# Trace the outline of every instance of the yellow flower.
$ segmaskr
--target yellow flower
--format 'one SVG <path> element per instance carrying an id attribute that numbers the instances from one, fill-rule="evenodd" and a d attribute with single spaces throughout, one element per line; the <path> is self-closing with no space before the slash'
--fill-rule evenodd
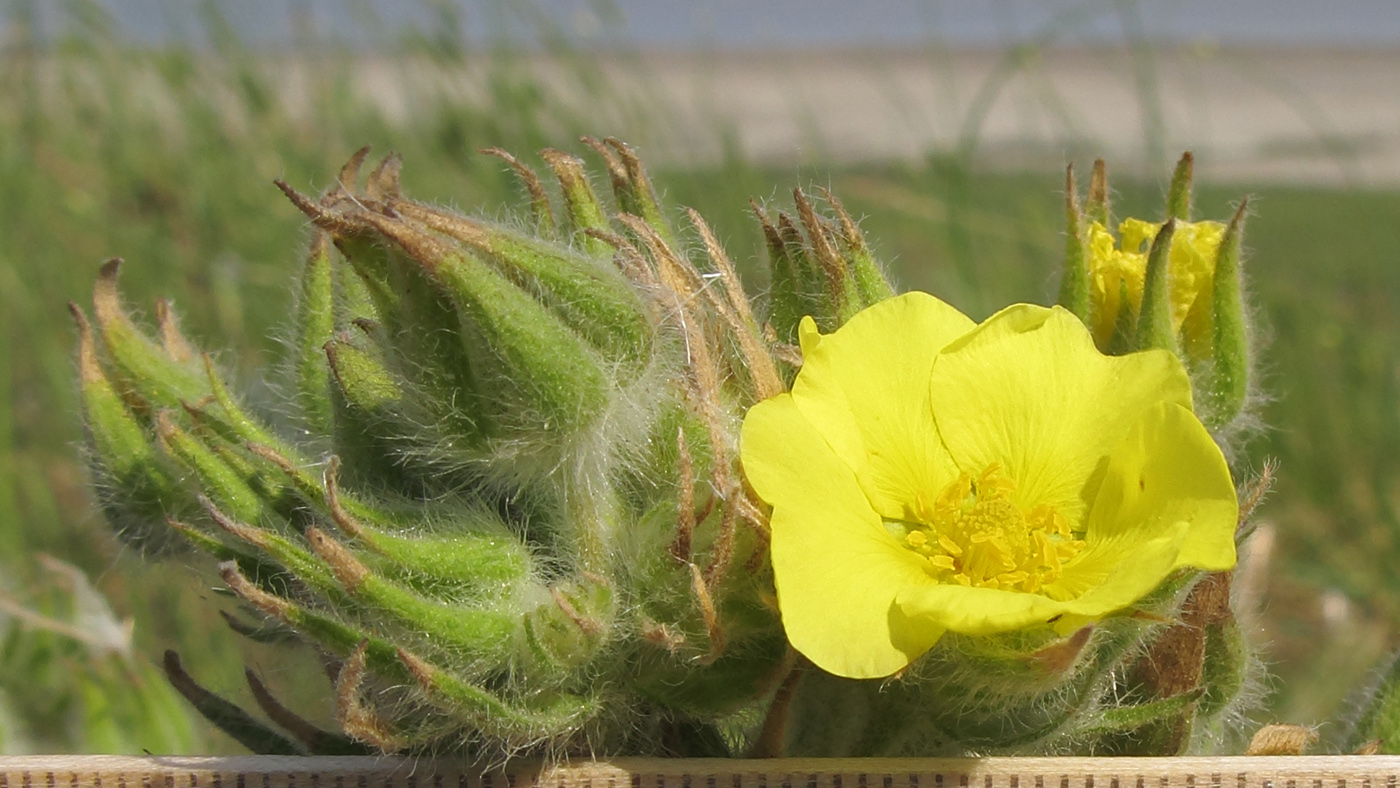
<path id="1" fill-rule="evenodd" d="M 947 631 L 984 635 L 1071 621 L 1090 621 L 1129 607 L 1181 566 L 1220 571 L 1233 566 L 1237 502 L 1224 456 L 1191 411 L 1191 386 L 1177 358 L 1161 350 L 1113 357 L 1099 353 L 1082 323 L 1064 309 L 1015 304 L 979 325 L 931 295 L 911 293 L 866 308 L 833 334 L 821 336 L 810 317 L 800 327 L 804 365 L 791 391 L 755 405 L 742 424 L 742 459 L 749 482 L 773 508 L 771 553 L 782 620 L 792 645 L 823 669 L 843 677 L 870 678 L 895 674 L 932 646 Z"/>
<path id="2" fill-rule="evenodd" d="M 1091 320 L 1094 339 L 1100 348 L 1107 348 L 1125 303 L 1131 315 L 1139 314 L 1142 302 L 1148 249 L 1162 225 L 1132 218 L 1121 221 L 1118 228 L 1122 244 L 1116 244 L 1113 236 L 1101 223 L 1095 222 L 1089 228 L 1088 263 L 1093 310 Z M 1226 227 L 1220 222 L 1177 222 L 1168 259 L 1168 292 L 1173 332 L 1183 337 L 1189 355 L 1200 358 L 1209 356 L 1211 298 L 1216 256 Z M 1204 347 L 1205 356 L 1197 354 Z"/>

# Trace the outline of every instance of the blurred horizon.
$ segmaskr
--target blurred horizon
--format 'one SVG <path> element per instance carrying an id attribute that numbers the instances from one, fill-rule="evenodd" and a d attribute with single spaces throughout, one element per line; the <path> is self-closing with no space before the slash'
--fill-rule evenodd
<path id="1" fill-rule="evenodd" d="M 587 49 L 738 51 L 793 49 L 900 47 L 1002 48 L 1044 36 L 1051 45 L 1100 46 L 1136 41 L 1210 46 L 1393 49 L 1400 47 L 1400 12 L 1390 0 L 1339 0 L 1325 4 L 1307 0 L 1013 0 L 871 0 L 858 4 L 833 0 L 769 0 L 759 3 L 728 0 L 706 3 L 635 0 L 438 0 L 414 4 L 390 0 L 259 0 L 174 4 L 158 0 L 102 0 L 102 6 L 121 35 L 141 44 L 208 43 L 200 16 L 216 8 L 243 43 L 254 46 L 281 46 L 309 38 L 352 45 L 393 46 L 393 35 L 451 36 L 474 46 L 507 41 L 525 47 L 564 45 Z M 62 3 L 13 3 L 5 18 L 31 13 L 41 34 L 57 29 Z"/>
<path id="2" fill-rule="evenodd" d="M 1159 179 L 1180 151 L 1195 152 L 1207 179 L 1224 183 L 1301 183 L 1380 189 L 1400 182 L 1400 11 L 1390 0 L 1344 0 L 1326 5 L 1305 0 L 1075 0 L 959 2 L 947 0 L 874 0 L 859 7 L 834 0 L 692 3 L 631 0 L 357 0 L 248 0 L 238 3 L 112 0 L 41 3 L 11 3 L 3 38 L 24 41 L 23 19 L 41 43 L 87 29 L 127 46 L 216 52 L 229 46 L 249 54 L 290 116 L 305 114 L 317 84 L 310 61 L 329 54 L 347 80 L 345 87 L 401 128 L 432 114 L 437 98 L 474 101 L 492 93 L 492 58 L 501 59 L 599 135 L 626 136 L 656 163 L 709 166 L 732 154 L 773 167 L 825 162 L 917 162 L 929 156 L 954 155 L 993 169 L 1047 171 L 1104 157 L 1141 178 Z M 401 79 L 403 62 L 416 62 L 414 80 Z"/>

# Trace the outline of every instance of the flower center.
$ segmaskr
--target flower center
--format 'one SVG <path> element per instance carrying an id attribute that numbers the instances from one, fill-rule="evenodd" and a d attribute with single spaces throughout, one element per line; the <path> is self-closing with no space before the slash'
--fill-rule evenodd
<path id="1" fill-rule="evenodd" d="M 1035 592 L 1059 578 L 1064 562 L 1078 553 L 1086 543 L 1074 537 L 1065 518 L 1052 506 L 1042 504 L 1025 512 L 1009 498 L 1016 485 L 993 463 L 975 478 L 964 472 L 930 503 L 922 494 L 917 495 L 914 512 L 918 522 L 906 524 L 911 528 L 905 537 L 906 546 L 927 559 L 929 572 L 942 582 L 954 582 L 968 586 Z"/>

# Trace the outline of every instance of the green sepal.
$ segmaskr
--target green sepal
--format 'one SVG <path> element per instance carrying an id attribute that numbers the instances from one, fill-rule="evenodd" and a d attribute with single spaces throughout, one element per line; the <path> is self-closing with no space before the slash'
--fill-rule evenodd
<path id="1" fill-rule="evenodd" d="M 607 243 L 585 232 L 589 230 L 607 231 L 609 225 L 606 212 L 589 182 L 581 160 L 563 152 L 547 148 L 540 153 L 552 170 L 560 185 L 565 203 L 566 212 L 570 220 L 571 235 L 592 257 L 606 259 L 611 256 L 611 250 Z"/>
<path id="2" fill-rule="evenodd" d="M 302 267 L 293 319 L 292 362 L 295 385 L 295 400 L 307 428 L 315 434 L 328 434 L 332 426 L 329 372 L 322 349 L 333 335 L 335 324 L 335 282 L 328 235 L 318 230 L 313 236 Z"/>
<path id="3" fill-rule="evenodd" d="M 492 419 L 513 428 L 567 434 L 591 422 L 605 407 L 609 382 L 595 351 L 536 299 L 504 279 L 474 255 L 453 248 L 405 224 L 388 220 L 376 220 L 381 230 L 430 275 L 455 306 L 460 322 L 456 334 L 479 372 L 478 385 L 489 394 L 482 406 L 489 407 Z"/>
<path id="4" fill-rule="evenodd" d="M 813 251 L 789 216 L 779 213 L 776 222 L 771 222 L 755 204 L 768 248 L 771 279 L 769 299 L 769 321 L 781 342 L 796 344 L 798 327 L 804 316 L 812 316 L 824 331 L 833 331 L 839 326 L 838 305 L 828 294 L 828 277 L 813 258 Z"/>
<path id="5" fill-rule="evenodd" d="M 203 353 L 202 358 L 208 381 L 211 400 L 218 406 L 217 412 L 206 407 L 193 407 L 185 403 L 185 411 L 197 414 L 202 419 L 214 419 L 216 431 L 233 445 L 240 445 L 251 442 L 274 446 L 284 452 L 292 452 L 291 448 L 251 416 L 238 404 L 218 374 L 211 357 Z"/>
<path id="6" fill-rule="evenodd" d="M 796 264 L 786 242 L 775 225 L 768 218 L 761 207 L 751 201 L 751 206 L 761 225 L 767 250 L 770 281 L 767 309 L 768 324 L 772 327 L 779 341 L 795 345 L 797 339 L 797 327 L 806 312 L 799 296 L 799 281 Z"/>
<path id="7" fill-rule="evenodd" d="M 496 694 L 426 662 L 400 648 L 397 654 L 407 670 L 417 681 L 430 703 L 453 718 L 466 723 L 473 730 L 509 744 L 527 744 L 574 729 L 585 722 L 599 711 L 599 703 L 594 699 L 569 693 L 549 692 L 514 703 L 504 700 Z"/>
<path id="8" fill-rule="evenodd" d="M 640 159 L 631 147 L 617 139 L 610 137 L 600 141 L 591 137 L 584 137 L 580 140 L 597 152 L 603 159 L 609 174 L 618 212 L 637 216 L 653 229 L 669 248 L 676 248 L 676 237 L 661 209 L 650 180 Z"/>
<path id="9" fill-rule="evenodd" d="M 170 531 L 162 525 L 166 516 L 193 509 L 193 497 L 181 482 L 175 468 L 156 449 L 150 437 L 108 379 L 97 358 L 94 339 L 86 316 L 75 304 L 69 305 L 78 328 L 80 391 L 91 469 L 98 484 L 97 493 L 104 513 L 115 532 L 123 541 L 139 549 L 158 552 L 171 545 Z"/>
<path id="10" fill-rule="evenodd" d="M 433 472 L 409 463 L 402 453 L 411 426 L 404 423 L 402 417 L 404 392 L 399 382 L 385 366 L 377 353 L 363 348 L 344 337 L 326 343 L 323 349 L 331 372 L 333 416 L 332 447 L 341 460 L 347 477 L 352 485 L 412 494 L 422 491 Z"/>
<path id="11" fill-rule="evenodd" d="M 101 340 L 120 386 L 129 388 L 153 408 L 179 408 L 182 402 L 197 402 L 209 394 L 207 380 L 198 365 L 186 360 L 178 360 L 164 347 L 147 336 L 133 323 L 122 305 L 117 288 L 117 278 L 122 260 L 113 257 L 102 265 L 93 291 L 93 302 L 96 321 L 101 331 Z"/>
<path id="12" fill-rule="evenodd" d="M 1187 222 L 1191 219 L 1193 195 L 1192 186 L 1194 163 L 1193 156 L 1189 151 L 1184 153 L 1175 168 L 1171 179 L 1166 202 L 1166 218 Z"/>
<path id="13" fill-rule="evenodd" d="M 1175 353 L 1177 344 L 1171 321 L 1171 306 L 1169 286 L 1170 261 L 1172 240 L 1175 233 L 1175 219 L 1169 219 L 1161 228 L 1154 239 L 1148 252 L 1142 300 L 1132 344 L 1132 351 L 1160 349 Z"/>
<path id="14" fill-rule="evenodd" d="M 270 594 L 259 589 L 247 580 L 233 563 L 226 562 L 220 565 L 220 574 L 235 593 L 265 614 L 304 633 L 340 656 L 350 655 L 362 648 L 366 667 L 372 672 L 396 684 L 417 683 L 438 701 L 445 697 L 462 705 L 455 707 L 460 711 L 480 712 L 484 717 L 480 731 L 498 736 L 525 720 L 533 726 L 536 720 L 558 722 L 553 716 L 530 718 L 529 713 L 506 703 L 493 693 L 436 669 L 404 649 L 382 638 L 330 617 L 308 609 L 283 597 Z M 556 728 L 537 729 L 536 736 L 542 736 L 557 732 Z M 489 720 L 495 718 L 508 728 L 491 728 Z M 571 699 L 566 696 L 555 696 L 556 703 L 568 703 Z"/>
<path id="15" fill-rule="evenodd" d="M 1197 713 L 1204 719 L 1211 719 L 1228 708 L 1238 699 L 1245 688 L 1251 661 L 1249 645 L 1235 618 L 1231 618 L 1210 624 L 1206 626 L 1202 673 L 1202 684 L 1204 691 L 1197 708 Z"/>
<path id="16" fill-rule="evenodd" d="M 321 347 L 336 388 L 349 406 L 370 413 L 381 413 L 399 405 L 403 397 L 403 391 L 399 383 L 377 356 L 344 339 L 332 339 Z"/>
<path id="17" fill-rule="evenodd" d="M 219 572 L 232 591 L 264 614 L 298 631 L 339 656 L 350 655 L 362 642 L 367 643 L 366 658 L 368 668 L 380 676 L 402 683 L 411 681 L 412 677 L 398 658 L 396 647 L 382 638 L 364 632 L 341 621 L 292 601 L 282 594 L 270 593 L 248 579 L 242 572 L 242 567 L 231 561 L 219 563 Z"/>
<path id="18" fill-rule="evenodd" d="M 385 512 L 340 490 L 338 478 L 340 459 L 333 456 L 321 479 L 261 447 L 251 447 L 253 452 L 269 460 L 287 476 L 306 501 L 335 523 L 342 532 L 364 544 L 372 554 L 356 556 L 385 576 L 431 596 L 459 599 L 519 592 L 519 586 L 531 578 L 531 553 L 496 514 L 482 507 L 454 510 L 439 524 L 415 511 L 411 518 L 404 513 Z M 424 530 L 449 525 L 438 535 Z"/>
<path id="19" fill-rule="evenodd" d="M 1113 334 L 1110 338 L 1106 352 L 1110 355 L 1122 355 L 1132 351 L 1136 338 L 1139 315 L 1131 309 L 1126 283 L 1119 281 L 1119 308 L 1115 317 Z"/>
<path id="20" fill-rule="evenodd" d="M 1250 366 L 1248 326 L 1243 294 L 1241 258 L 1242 239 L 1248 203 L 1243 200 L 1227 227 L 1218 250 L 1213 281 L 1212 324 L 1214 345 L 1212 373 L 1210 377 L 1208 406 L 1205 420 L 1208 426 L 1218 428 L 1228 424 L 1243 410 L 1248 395 Z"/>
<path id="21" fill-rule="evenodd" d="M 1059 295 L 1057 303 L 1071 312 L 1088 326 L 1090 318 L 1090 289 L 1088 265 L 1087 228 L 1078 204 L 1077 187 L 1071 165 L 1066 171 L 1065 193 L 1066 245 Z"/>
<path id="22" fill-rule="evenodd" d="M 418 204 L 405 201 L 393 204 L 393 210 L 467 245 L 517 286 L 534 295 L 561 320 L 605 356 L 638 364 L 648 360 L 653 330 L 640 297 L 616 269 L 561 245 L 536 239 L 512 229 L 446 213 Z"/>
<path id="23" fill-rule="evenodd" d="M 168 411 L 161 411 L 156 418 L 158 444 L 166 454 L 192 473 L 200 489 L 223 510 L 229 512 L 237 519 L 248 522 L 257 522 L 270 511 L 268 504 L 250 484 L 247 475 L 234 468 L 218 453 L 176 423 Z"/>
<path id="24" fill-rule="evenodd" d="M 841 253 L 855 282 L 857 299 L 863 308 L 893 297 L 896 293 L 870 248 L 863 234 L 843 205 L 831 192 L 827 191 L 823 193 L 832 210 L 837 216 L 840 226 Z"/>
<path id="25" fill-rule="evenodd" d="M 434 425 L 434 431 L 451 438 L 452 443 L 469 449 L 481 445 L 491 428 L 476 381 L 476 371 L 461 336 L 461 326 L 457 311 L 446 293 L 411 255 L 386 248 L 380 228 L 367 226 L 362 235 L 350 235 L 336 240 L 369 292 L 383 330 L 376 333 L 384 342 L 383 363 L 403 385 L 406 395 L 402 415 L 418 423 Z M 394 224 L 385 219 L 381 224 Z"/>
<path id="26" fill-rule="evenodd" d="M 374 571 L 350 550 L 315 528 L 309 528 L 306 536 L 318 558 L 325 564 L 343 589 L 361 605 L 379 611 L 399 625 L 413 638 L 472 663 L 494 668 L 506 659 L 514 649 L 520 624 L 517 616 L 506 610 L 513 599 L 497 599 L 503 609 L 452 604 L 429 598 Z"/>
<path id="27" fill-rule="evenodd" d="M 505 533 L 494 535 L 469 531 L 448 536 L 401 537 L 385 533 L 375 533 L 364 538 L 377 555 L 366 557 L 367 561 L 388 577 L 430 596 L 442 599 L 483 599 L 493 595 L 513 592 L 531 577 L 529 551 L 515 538 Z M 462 512 L 454 515 L 453 528 L 472 528 L 461 520 Z M 470 514 L 480 518 L 484 525 L 493 516 L 484 510 Z"/>
<path id="28" fill-rule="evenodd" d="M 259 588 L 269 593 L 285 596 L 291 592 L 290 584 L 292 579 L 285 569 L 278 565 L 230 546 L 193 526 L 173 519 L 167 520 L 168 526 L 195 547 L 213 558 L 221 564 L 232 562 L 240 572 Z"/>
<path id="29" fill-rule="evenodd" d="M 864 308 L 855 279 L 846 259 L 839 255 L 833 243 L 835 233 L 826 218 L 817 214 L 813 205 L 801 188 L 793 190 L 799 220 L 806 231 L 805 252 L 804 257 L 815 270 L 811 277 L 811 291 L 822 305 L 824 314 L 834 316 L 833 329 L 840 326 Z"/>
<path id="30" fill-rule="evenodd" d="M 1101 740 L 1094 750 L 1101 752 L 1117 753 L 1120 735 L 1127 739 L 1123 746 L 1141 745 L 1151 739 L 1151 730 L 1158 725 L 1173 725 L 1185 715 L 1193 713 L 1193 706 L 1204 696 L 1205 688 L 1199 688 L 1171 697 L 1138 704 L 1113 707 L 1102 710 L 1093 716 L 1088 724 L 1075 731 L 1076 736 L 1088 740 Z M 1164 755 L 1176 753 L 1157 752 L 1149 748 L 1141 750 L 1129 749 L 1131 753 Z"/>
<path id="31" fill-rule="evenodd" d="M 713 719 L 734 713 L 751 703 L 772 680 L 775 666 L 780 664 L 788 643 L 780 632 L 770 632 L 744 639 L 741 648 L 730 649 L 712 663 L 701 663 L 706 652 L 690 650 L 672 653 L 663 648 L 651 648 L 642 653 L 636 689 L 656 703 L 704 719 Z"/>
<path id="32" fill-rule="evenodd" d="M 201 495 L 200 500 L 208 514 L 218 526 L 230 535 L 256 548 L 276 562 L 285 571 L 335 602 L 345 602 L 345 597 L 332 568 L 319 558 L 286 537 L 269 529 L 253 526 L 226 513 L 211 500 Z"/>

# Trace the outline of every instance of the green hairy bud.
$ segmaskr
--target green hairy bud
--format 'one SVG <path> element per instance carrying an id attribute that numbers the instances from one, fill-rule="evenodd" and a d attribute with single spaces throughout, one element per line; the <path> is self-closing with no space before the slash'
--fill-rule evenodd
<path id="1" fill-rule="evenodd" d="M 543 153 L 564 198 L 556 212 L 533 170 L 507 153 L 492 150 L 519 174 L 531 199 L 529 229 L 459 215 L 403 196 L 397 155 L 388 157 L 359 185 L 366 150 L 355 154 L 330 192 L 315 198 L 278 184 L 316 228 L 297 281 L 286 389 L 299 436 L 284 438 L 239 402 L 212 360 L 188 345 L 163 309 L 157 340 L 135 324 L 116 295 L 116 262 L 104 266 L 95 292 L 96 328 L 78 311 L 80 368 L 93 470 L 110 518 L 125 538 L 148 549 L 185 544 L 209 555 L 229 589 L 270 625 L 313 643 L 340 663 L 332 696 L 344 735 L 315 730 L 254 686 L 271 727 L 202 689 L 173 662 L 168 672 L 191 701 L 250 745 L 267 752 L 430 751 L 450 747 L 492 757 L 521 752 L 745 753 L 780 682 L 792 666 L 768 578 L 766 509 L 741 482 L 736 433 L 746 407 L 782 391 L 790 357 L 755 313 L 729 259 L 699 215 L 668 216 L 633 149 L 615 140 L 591 141 L 611 175 L 616 213 L 595 194 L 580 160 L 554 150 Z M 798 212 L 818 246 L 793 246 L 822 269 L 824 313 L 843 316 L 890 291 L 852 221 L 827 221 L 801 196 Z M 680 246 L 671 221 L 688 219 L 702 243 L 694 250 Z"/>
<path id="2" fill-rule="evenodd" d="M 1241 265 L 1243 233 L 1248 201 L 1242 200 L 1230 222 L 1192 221 L 1194 159 L 1189 152 L 1182 156 L 1170 179 L 1164 220 L 1160 223 L 1128 218 L 1114 225 L 1109 208 L 1106 171 L 1101 161 L 1095 163 L 1087 197 L 1081 209 L 1071 168 L 1066 177 L 1066 248 L 1058 303 L 1088 324 L 1101 350 L 1114 355 L 1154 348 L 1167 350 L 1179 356 L 1192 376 L 1197 416 L 1213 431 L 1230 457 L 1239 453 L 1241 439 L 1256 422 L 1249 406 L 1252 398 L 1252 340 Z"/>

